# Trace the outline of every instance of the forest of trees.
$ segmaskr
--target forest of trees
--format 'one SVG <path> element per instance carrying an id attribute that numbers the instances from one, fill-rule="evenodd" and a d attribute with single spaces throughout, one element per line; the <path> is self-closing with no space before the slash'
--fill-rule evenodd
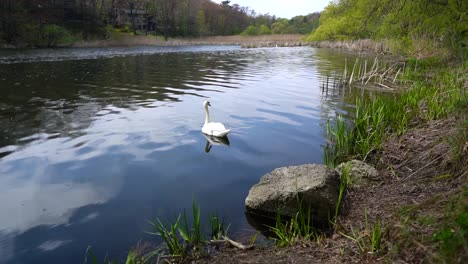
<path id="1" fill-rule="evenodd" d="M 245 35 L 298 33 L 303 34 L 309 33 L 318 26 L 319 13 L 295 17 L 291 19 L 283 19 L 267 14 L 258 14 L 253 10 L 247 7 L 242 7 L 229 1 L 223 1 L 219 4 L 209 0 L 0 0 L 0 43 L 4 43 L 19 46 L 47 46 L 52 47 L 62 43 L 72 42 L 77 39 L 84 40 L 109 38 L 114 31 L 137 34 L 154 34 L 166 37 L 195 37 L 217 35 L 230 35 L 241 34 Z"/>
<path id="2" fill-rule="evenodd" d="M 325 40 L 352 40 L 369 38 L 380 40 L 391 40 L 399 51 L 410 48 L 417 49 L 427 48 L 432 50 L 442 47 L 463 52 L 467 45 L 468 21 L 467 15 L 468 9 L 468 1 L 464 0 L 403 0 L 399 1 L 391 0 L 341 0 L 331 2 L 321 14 L 319 27 L 307 38 L 312 41 Z"/>

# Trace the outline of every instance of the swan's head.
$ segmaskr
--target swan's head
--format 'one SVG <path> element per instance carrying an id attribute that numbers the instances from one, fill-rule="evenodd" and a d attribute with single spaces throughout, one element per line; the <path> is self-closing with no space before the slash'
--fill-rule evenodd
<path id="1" fill-rule="evenodd" d="M 204 105 L 205 108 L 212 105 L 210 103 L 209 101 L 204 101 L 203 105 Z"/>

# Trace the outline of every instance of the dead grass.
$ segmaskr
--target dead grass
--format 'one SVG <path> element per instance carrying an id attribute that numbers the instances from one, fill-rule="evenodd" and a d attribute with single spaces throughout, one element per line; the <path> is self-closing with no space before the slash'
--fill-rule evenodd
<path id="1" fill-rule="evenodd" d="M 383 41 L 377 41 L 369 39 L 359 39 L 361 40 L 339 41 L 316 41 L 310 42 L 310 45 L 320 48 L 325 48 L 344 49 L 352 51 L 365 52 L 379 53 L 386 54 L 391 53 L 391 49 L 387 43 Z"/>
<path id="2" fill-rule="evenodd" d="M 76 43 L 72 46 L 81 48 L 88 47 L 102 47 L 125 46 L 140 46 L 144 45 L 155 46 L 172 46 L 195 45 L 238 45 L 244 47 L 254 47 L 277 46 L 297 46 L 304 45 L 303 39 L 304 35 L 295 34 L 285 35 L 272 35 L 250 36 L 217 36 L 198 38 L 171 38 L 166 41 L 161 37 L 139 35 L 135 36 L 130 34 L 123 34 L 117 38 L 106 40 L 84 41 Z"/>

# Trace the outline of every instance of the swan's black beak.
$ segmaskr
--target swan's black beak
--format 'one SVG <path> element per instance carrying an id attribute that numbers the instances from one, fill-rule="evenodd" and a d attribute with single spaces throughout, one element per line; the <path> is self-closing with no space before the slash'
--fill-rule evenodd
<path id="1" fill-rule="evenodd" d="M 211 103 L 209 102 L 206 104 L 209 106 L 211 106 Z"/>

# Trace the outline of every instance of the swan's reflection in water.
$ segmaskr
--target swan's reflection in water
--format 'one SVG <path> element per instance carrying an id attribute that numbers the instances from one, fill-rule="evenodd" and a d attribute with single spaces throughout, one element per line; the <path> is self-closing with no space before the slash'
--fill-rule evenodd
<path id="1" fill-rule="evenodd" d="M 214 145 L 219 146 L 225 146 L 229 147 L 230 146 L 230 142 L 228 137 L 227 136 L 221 137 L 216 137 L 203 134 L 206 139 L 207 139 L 205 147 L 205 152 L 208 153 L 209 153 L 211 149 Z"/>

